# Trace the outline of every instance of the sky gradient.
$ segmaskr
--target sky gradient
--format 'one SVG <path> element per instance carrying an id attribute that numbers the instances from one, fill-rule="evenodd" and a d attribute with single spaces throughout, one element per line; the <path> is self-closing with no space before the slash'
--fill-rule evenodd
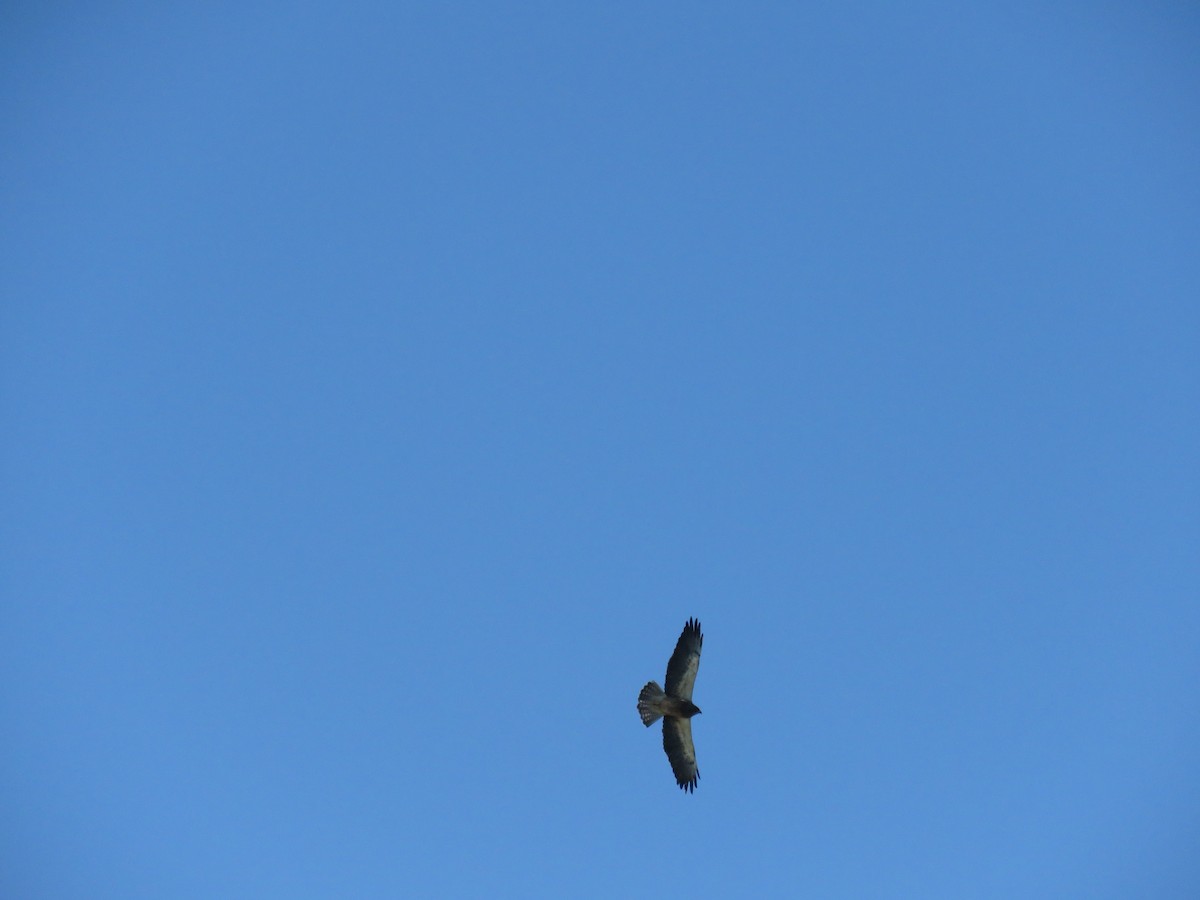
<path id="1" fill-rule="evenodd" d="M 489 4 L 11 5 L 0 15 L 0 338 L 2 391 L 0 606 L 0 894 L 16 898 L 524 896 L 640 897 L 689 896 L 1176 898 L 1200 896 L 1200 353 L 1199 14 L 1187 3 Z M 694 730 L 701 780 L 692 797 L 675 787 L 660 740 L 634 709 L 640 685 L 658 679 L 688 616 L 705 627 Z"/>

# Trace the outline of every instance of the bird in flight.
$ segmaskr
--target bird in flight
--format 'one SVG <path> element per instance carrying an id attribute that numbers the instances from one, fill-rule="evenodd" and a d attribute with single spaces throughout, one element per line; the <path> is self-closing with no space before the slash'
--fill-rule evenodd
<path id="1" fill-rule="evenodd" d="M 686 624 L 668 663 L 664 689 L 652 680 L 640 690 L 637 707 L 643 723 L 648 727 L 660 718 L 663 718 L 663 745 L 679 787 L 686 792 L 694 792 L 699 776 L 692 735 L 690 718 L 702 711 L 691 701 L 700 658 L 703 637 L 699 622 L 692 617 Z"/>

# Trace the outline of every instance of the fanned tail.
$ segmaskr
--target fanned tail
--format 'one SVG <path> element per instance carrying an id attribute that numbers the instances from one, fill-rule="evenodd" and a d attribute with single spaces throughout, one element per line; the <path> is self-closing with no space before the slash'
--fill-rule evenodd
<path id="1" fill-rule="evenodd" d="M 638 698 L 638 711 L 644 724 L 648 727 L 663 716 L 658 710 L 658 704 L 666 695 L 662 688 L 655 682 L 651 681 L 642 688 Z"/>

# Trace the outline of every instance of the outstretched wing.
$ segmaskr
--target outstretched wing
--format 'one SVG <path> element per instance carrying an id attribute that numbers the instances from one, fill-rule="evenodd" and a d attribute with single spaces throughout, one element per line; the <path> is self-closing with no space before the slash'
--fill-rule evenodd
<path id="1" fill-rule="evenodd" d="M 699 663 L 703 638 L 698 620 L 690 618 L 686 624 L 669 661 L 665 681 L 666 694 L 686 700 L 691 700 Z"/>
<path id="2" fill-rule="evenodd" d="M 699 776 L 691 730 L 690 719 L 678 717 L 666 717 L 663 721 L 663 738 L 664 748 L 679 786 L 686 792 L 694 792 Z"/>

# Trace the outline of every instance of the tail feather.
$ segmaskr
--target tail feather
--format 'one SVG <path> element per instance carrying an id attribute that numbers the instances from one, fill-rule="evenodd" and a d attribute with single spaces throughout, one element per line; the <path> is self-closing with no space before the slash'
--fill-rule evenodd
<path id="1" fill-rule="evenodd" d="M 658 702 L 666 696 L 662 688 L 655 682 L 651 681 L 642 688 L 638 698 L 638 711 L 644 724 L 648 727 L 663 716 L 658 710 Z"/>

